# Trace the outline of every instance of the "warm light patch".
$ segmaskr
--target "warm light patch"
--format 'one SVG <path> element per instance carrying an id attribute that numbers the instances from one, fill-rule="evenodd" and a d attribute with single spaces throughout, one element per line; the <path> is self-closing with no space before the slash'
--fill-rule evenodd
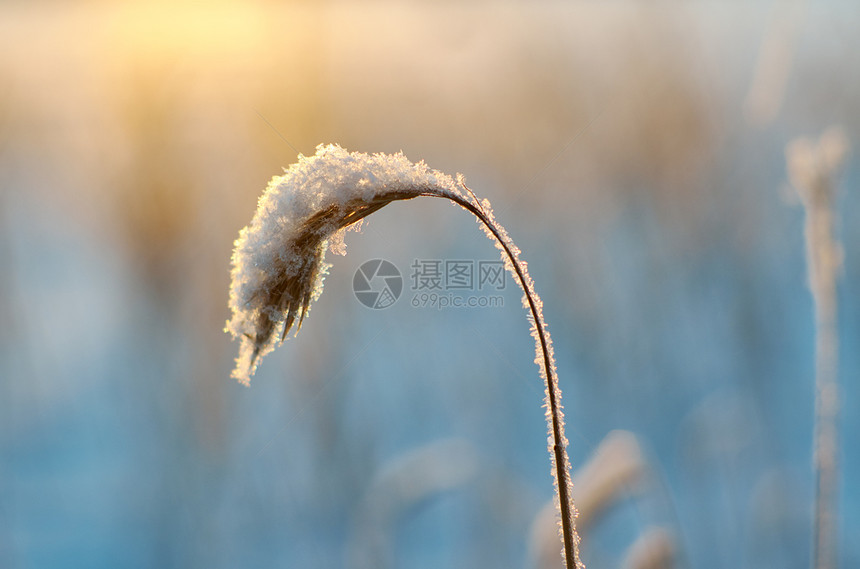
<path id="1" fill-rule="evenodd" d="M 122 6 L 106 12 L 106 29 L 111 44 L 121 51 L 141 56 L 166 57 L 226 57 L 257 52 L 266 35 L 266 19 L 263 12 L 253 4 L 233 3 L 185 3 L 155 2 Z"/>

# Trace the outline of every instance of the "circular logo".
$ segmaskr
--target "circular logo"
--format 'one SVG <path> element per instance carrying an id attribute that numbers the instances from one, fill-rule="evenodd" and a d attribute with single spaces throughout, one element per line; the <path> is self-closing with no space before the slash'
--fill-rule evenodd
<path id="1" fill-rule="evenodd" d="M 381 259 L 374 259 L 365 262 L 356 270 L 353 280 L 353 288 L 356 298 L 364 305 L 373 309 L 384 309 L 395 303 L 401 294 L 403 286 L 403 279 L 397 267 L 389 261 Z"/>

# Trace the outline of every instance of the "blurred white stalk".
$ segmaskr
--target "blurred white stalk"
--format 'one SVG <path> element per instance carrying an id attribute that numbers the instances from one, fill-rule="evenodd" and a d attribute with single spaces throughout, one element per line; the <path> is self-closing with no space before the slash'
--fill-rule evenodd
<path id="1" fill-rule="evenodd" d="M 353 520 L 348 550 L 347 567 L 354 569 L 385 569 L 394 565 L 392 557 L 392 538 L 403 515 L 418 504 L 446 492 L 454 490 L 470 482 L 478 475 L 479 469 L 476 449 L 467 441 L 460 439 L 445 439 L 436 441 L 398 456 L 385 464 L 376 474 L 359 505 Z"/>
<path id="2" fill-rule="evenodd" d="M 744 104 L 744 110 L 748 121 L 756 126 L 769 126 L 777 116 L 782 106 L 786 87 L 791 70 L 797 34 L 803 20 L 805 2 L 801 0 L 790 2 L 779 2 L 775 4 L 769 25 L 762 42 L 751 85 Z"/>
<path id="3" fill-rule="evenodd" d="M 805 234 L 810 287 L 814 302 L 816 328 L 815 405 L 813 448 L 813 463 L 815 483 L 812 556 L 812 566 L 816 569 L 834 569 L 838 562 L 838 522 L 837 518 L 839 475 L 838 457 L 839 443 L 837 422 L 839 402 L 838 376 L 837 281 L 842 262 L 842 249 L 834 235 L 836 178 L 848 151 L 848 141 L 841 129 L 831 128 L 823 134 L 817 144 L 805 138 L 794 140 L 786 148 L 789 177 L 803 203 L 806 213 Z"/>

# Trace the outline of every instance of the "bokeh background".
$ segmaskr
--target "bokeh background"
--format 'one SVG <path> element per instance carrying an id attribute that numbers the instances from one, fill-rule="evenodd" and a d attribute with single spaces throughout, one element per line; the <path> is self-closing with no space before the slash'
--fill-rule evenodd
<path id="1" fill-rule="evenodd" d="M 540 381 L 521 297 L 508 280 L 504 307 L 437 310 L 410 306 L 407 274 L 414 259 L 497 259 L 497 252 L 466 213 L 434 199 L 393 204 L 373 216 L 360 234 L 348 234 L 349 255 L 336 257 L 323 294 L 300 333 L 263 361 L 249 389 L 229 379 L 236 346 L 224 332 L 232 244 L 270 178 L 320 143 L 336 142 L 351 150 L 402 152 L 448 173 L 462 172 L 521 247 L 543 300 L 559 363 L 573 465 L 581 468 L 611 431 L 624 429 L 635 444 L 608 462 L 635 462 L 638 475 L 610 484 L 612 497 L 585 530 L 585 560 L 595 567 L 631 567 L 631 546 L 658 527 L 678 567 L 808 567 L 811 537 L 814 322 L 804 254 L 803 213 L 787 181 L 784 149 L 791 140 L 839 125 L 856 146 L 860 138 L 860 10 L 854 2 L 533 3 L 11 2 L 0 3 L 0 566 L 8 568 L 77 567 L 459 567 L 538 568 L 540 511 L 553 498 Z M 844 567 L 860 566 L 859 405 L 860 288 L 860 170 L 850 157 L 839 181 L 839 234 L 845 250 L 839 309 L 842 422 L 841 559 Z M 374 257 L 395 262 L 406 278 L 404 297 L 390 309 L 369 311 L 352 296 L 352 274 Z"/>

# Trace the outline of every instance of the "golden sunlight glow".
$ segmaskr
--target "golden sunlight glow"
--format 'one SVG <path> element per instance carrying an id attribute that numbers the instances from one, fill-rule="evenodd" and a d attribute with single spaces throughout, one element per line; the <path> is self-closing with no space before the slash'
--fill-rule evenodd
<path id="1" fill-rule="evenodd" d="M 267 26 L 264 14 L 254 4 L 230 3 L 197 4 L 184 3 L 157 2 L 120 6 L 106 13 L 106 28 L 111 44 L 118 47 L 121 51 L 138 55 L 149 55 L 156 58 L 178 56 L 196 58 L 200 57 L 227 56 L 257 51 L 265 38 Z"/>
<path id="2" fill-rule="evenodd" d="M 271 39 L 288 37 L 300 29 L 307 10 L 272 10 L 255 3 L 226 2 L 200 3 L 159 1 L 150 3 L 97 4 L 43 7 L 39 5 L 20 5 L 5 9 L 4 18 L 0 19 L 0 68 L 15 68 L 27 74 L 26 68 L 64 69 L 75 62 L 98 66 L 111 61 L 119 63 L 172 60 L 218 63 L 219 59 L 254 61 Z M 32 42 L 33 37 L 40 38 L 39 42 Z"/>

